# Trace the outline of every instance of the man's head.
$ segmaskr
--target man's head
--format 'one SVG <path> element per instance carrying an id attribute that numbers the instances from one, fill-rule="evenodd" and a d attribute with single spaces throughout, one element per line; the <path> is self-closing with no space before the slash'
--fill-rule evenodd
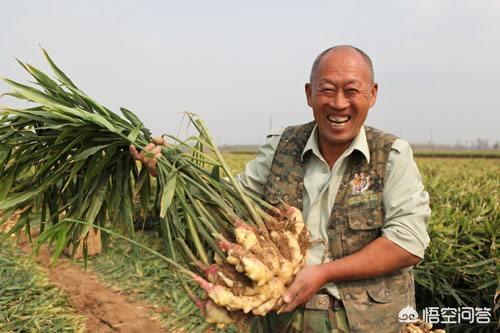
<path id="1" fill-rule="evenodd" d="M 324 51 L 316 58 L 311 71 L 310 81 L 305 87 L 308 105 L 313 109 L 313 113 L 319 130 L 319 139 L 320 147 L 327 145 L 348 146 L 356 136 L 363 125 L 369 109 L 375 104 L 378 87 L 374 80 L 373 67 L 370 58 L 362 51 L 351 46 L 342 45 L 330 48 Z"/>

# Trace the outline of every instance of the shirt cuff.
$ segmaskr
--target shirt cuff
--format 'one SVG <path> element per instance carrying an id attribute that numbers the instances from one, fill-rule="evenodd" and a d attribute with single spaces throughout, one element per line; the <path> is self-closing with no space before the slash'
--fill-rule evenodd
<path id="1" fill-rule="evenodd" d="M 382 229 L 382 236 L 391 241 L 400 247 L 412 254 L 422 259 L 424 258 L 425 249 L 427 245 L 422 243 L 411 234 L 409 232 L 405 232 L 397 229 Z"/>

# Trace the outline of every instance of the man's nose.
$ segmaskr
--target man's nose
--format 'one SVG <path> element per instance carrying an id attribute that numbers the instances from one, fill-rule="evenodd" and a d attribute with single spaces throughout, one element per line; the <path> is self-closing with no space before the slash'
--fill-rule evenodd
<path id="1" fill-rule="evenodd" d="M 344 109 L 348 107 L 349 107 L 349 100 L 347 99 L 342 91 L 338 91 L 330 100 L 330 104 L 332 108 L 337 109 Z"/>

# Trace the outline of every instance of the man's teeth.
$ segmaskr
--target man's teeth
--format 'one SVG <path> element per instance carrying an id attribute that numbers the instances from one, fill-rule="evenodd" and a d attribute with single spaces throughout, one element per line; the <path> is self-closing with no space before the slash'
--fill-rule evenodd
<path id="1" fill-rule="evenodd" d="M 337 124 L 343 124 L 350 120 L 350 116 L 335 116 L 331 115 L 326 118 L 331 122 Z"/>

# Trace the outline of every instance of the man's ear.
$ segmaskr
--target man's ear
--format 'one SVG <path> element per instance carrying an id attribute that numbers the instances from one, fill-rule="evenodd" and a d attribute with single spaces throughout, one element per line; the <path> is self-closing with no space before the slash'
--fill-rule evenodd
<path id="1" fill-rule="evenodd" d="M 374 83 L 371 89 L 370 94 L 370 108 L 374 106 L 377 98 L 378 90 L 378 84 L 376 83 Z"/>
<path id="2" fill-rule="evenodd" d="M 305 86 L 305 90 L 307 101 L 308 106 L 312 107 L 312 90 L 311 83 L 306 83 Z"/>

